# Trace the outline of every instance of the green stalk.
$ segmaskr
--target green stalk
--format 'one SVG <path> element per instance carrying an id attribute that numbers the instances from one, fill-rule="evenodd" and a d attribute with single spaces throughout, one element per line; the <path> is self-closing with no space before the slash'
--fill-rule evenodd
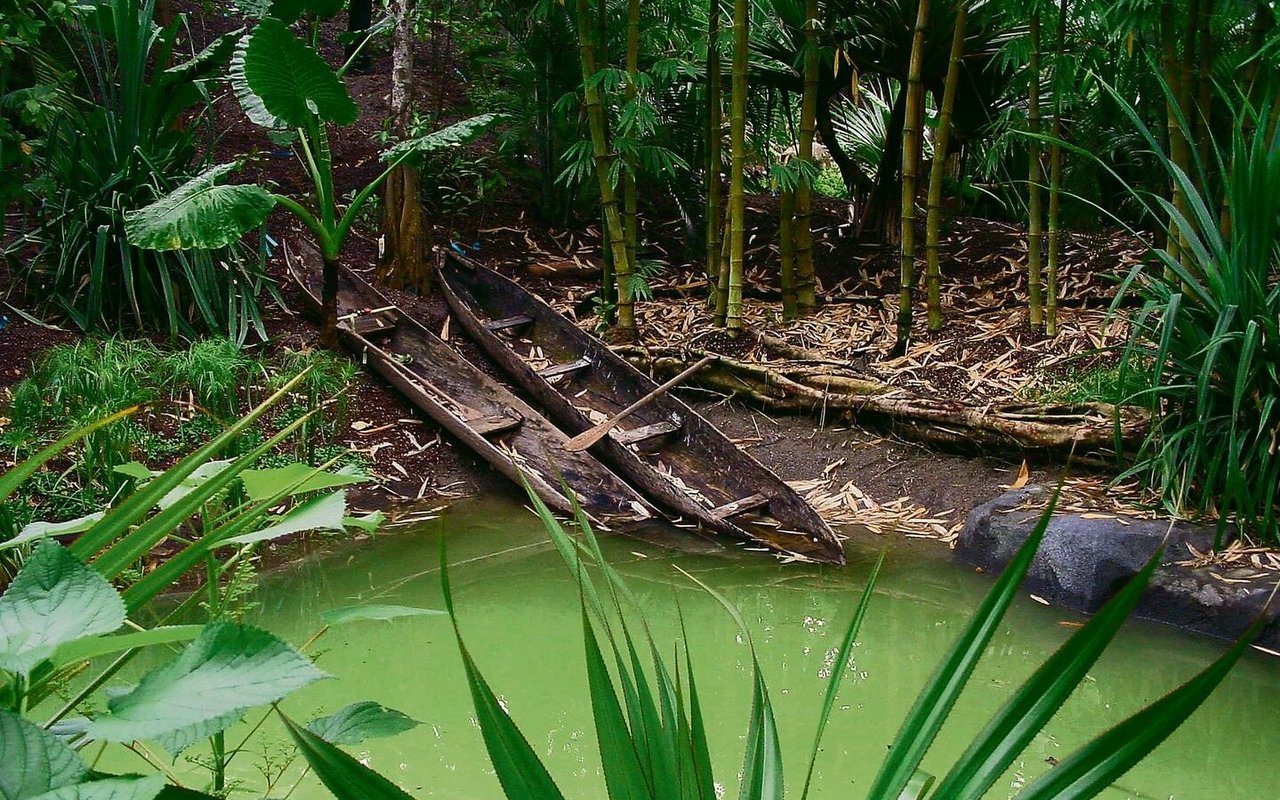
<path id="1" fill-rule="evenodd" d="M 596 72 L 596 56 L 590 19 L 590 10 L 587 0 L 576 0 L 580 60 L 583 73 L 583 91 L 591 137 L 602 210 L 605 220 L 606 234 L 612 246 L 618 295 L 618 331 L 625 337 L 634 337 L 636 330 L 631 282 L 634 266 L 628 261 L 625 234 L 611 177 L 615 156 L 609 149 L 607 139 L 607 123 L 599 89 L 594 80 Z"/>
<path id="2" fill-rule="evenodd" d="M 746 109 L 748 86 L 748 60 L 750 9 L 750 0 L 734 0 L 734 43 L 731 108 L 730 228 L 731 251 L 727 287 L 725 325 L 731 332 L 743 329 L 742 300 L 745 253 L 745 205 L 744 174 L 746 155 Z"/>
<path id="3" fill-rule="evenodd" d="M 627 168 L 623 170 L 623 211 L 624 233 L 627 250 L 627 261 L 634 271 L 637 261 L 638 239 L 637 195 L 636 180 L 636 163 L 628 158 Z M 635 102 L 637 95 L 639 44 L 640 0 L 628 0 L 628 14 L 626 64 L 627 84 L 624 101 L 629 104 Z"/>
<path id="4" fill-rule="evenodd" d="M 1032 11 L 1029 24 L 1030 54 L 1028 65 L 1028 129 L 1031 135 L 1028 141 L 1028 255 L 1027 259 L 1030 321 L 1033 328 L 1044 325 L 1044 313 L 1042 264 L 1044 244 L 1042 198 L 1043 171 L 1039 138 L 1041 128 L 1039 84 L 1040 80 L 1040 14 L 1037 8 Z"/>
<path id="5" fill-rule="evenodd" d="M 1059 12 L 1055 40 L 1055 53 L 1053 85 L 1053 111 L 1051 125 L 1049 158 L 1050 166 L 1048 197 L 1048 239 L 1045 329 L 1047 336 L 1057 336 L 1058 295 L 1061 229 L 1060 222 L 1061 188 L 1063 165 L 1063 155 L 1060 143 L 1062 132 L 1062 94 L 1065 90 L 1062 74 L 1062 67 L 1065 54 L 1065 33 L 1069 0 L 1060 0 Z"/>
<path id="6" fill-rule="evenodd" d="M 719 278 L 722 265 L 721 254 L 723 230 L 722 189 L 722 129 L 723 119 L 722 108 L 721 65 L 719 49 L 720 25 L 720 0 L 710 0 L 708 24 L 707 87 L 707 133 L 706 198 L 705 224 L 706 228 L 706 273 L 710 288 L 711 307 L 718 310 Z"/>
<path id="7" fill-rule="evenodd" d="M 915 279 L 915 199 L 921 152 L 921 140 L 924 121 L 924 89 L 921 77 L 925 44 L 925 37 L 930 11 L 930 0 L 918 0 L 917 12 L 908 71 L 902 143 L 902 181 L 900 227 L 900 291 L 897 322 L 897 344 L 894 352 L 905 352 L 910 337 L 913 319 L 912 305 Z"/>
<path id="8" fill-rule="evenodd" d="M 780 191 L 780 278 L 784 319 L 791 320 L 798 316 L 797 293 L 797 264 L 795 239 L 798 222 L 794 217 L 797 203 L 797 192 L 783 187 Z"/>
<path id="9" fill-rule="evenodd" d="M 959 70 L 964 51 L 967 22 L 967 6 L 965 0 L 956 5 L 955 23 L 941 106 L 939 113 L 933 160 L 931 164 L 927 206 L 925 255 L 926 253 L 926 280 L 928 327 L 931 332 L 941 330 L 943 322 L 940 293 L 941 274 L 940 269 L 940 245 L 942 210 L 942 191 L 952 129 L 952 116 L 958 85 Z"/>
<path id="10" fill-rule="evenodd" d="M 798 160 L 813 166 L 813 144 L 816 132 L 819 79 L 819 8 L 817 0 L 805 0 L 805 52 L 803 65 L 803 85 L 797 155 Z M 796 278 L 797 314 L 810 315 L 816 309 L 815 280 L 811 223 L 812 189 L 809 172 L 801 175 L 795 194 L 795 222 L 793 227 Z"/>

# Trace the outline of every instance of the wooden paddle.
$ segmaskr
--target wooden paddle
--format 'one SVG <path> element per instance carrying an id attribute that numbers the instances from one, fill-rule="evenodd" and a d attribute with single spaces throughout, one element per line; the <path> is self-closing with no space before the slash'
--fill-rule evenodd
<path id="1" fill-rule="evenodd" d="M 717 355 L 707 355 L 655 389 L 611 418 L 570 439 L 564 446 L 564 450 L 574 452 L 587 449 L 596 443 L 623 420 L 682 382 L 704 367 L 718 359 Z"/>

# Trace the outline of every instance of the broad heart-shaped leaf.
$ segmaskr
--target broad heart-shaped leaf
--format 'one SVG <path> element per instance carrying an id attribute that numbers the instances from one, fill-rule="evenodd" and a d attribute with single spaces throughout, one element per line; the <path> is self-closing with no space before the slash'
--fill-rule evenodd
<path id="1" fill-rule="evenodd" d="M 154 800 L 161 792 L 165 785 L 163 778 L 157 775 L 143 778 L 110 778 L 63 787 L 35 797 L 31 800 Z"/>
<path id="2" fill-rule="evenodd" d="M 40 662 L 52 656 L 58 646 L 86 637 L 115 631 L 124 624 L 126 614 L 123 600 L 105 578 L 80 562 L 57 542 L 46 538 L 35 550 L 0 600 L 0 668 L 23 674 L 30 672 Z"/>
<path id="3" fill-rule="evenodd" d="M 346 508 L 345 490 L 309 499 L 280 516 L 273 518 L 271 525 L 259 530 L 226 539 L 225 543 L 247 544 L 274 539 L 284 535 L 305 531 L 343 531 Z"/>
<path id="4" fill-rule="evenodd" d="M 122 742 L 168 736 L 165 746 L 180 749 L 192 741 L 205 738 L 231 725 L 247 708 L 277 701 L 291 692 L 326 676 L 311 661 L 278 637 L 253 627 L 225 621 L 207 624 L 199 637 L 170 663 L 147 674 L 134 690 L 108 700 L 108 712 L 95 718 L 86 729 L 91 738 Z"/>
<path id="5" fill-rule="evenodd" d="M 293 127 L 310 128 L 315 117 L 339 125 L 350 125 L 358 116 L 358 109 L 340 78 L 332 71 L 319 54 L 295 37 L 281 21 L 268 17 L 260 22 L 250 34 L 244 50 L 243 69 L 247 85 L 261 100 L 266 111 Z"/>
<path id="6" fill-rule="evenodd" d="M 245 470 L 239 474 L 249 500 L 261 500 L 272 496 L 285 487 L 297 484 L 290 491 L 291 495 L 349 485 L 368 481 L 369 477 L 356 473 L 352 467 L 344 467 L 335 472 L 317 469 L 309 465 L 295 462 L 283 467 Z"/>
<path id="7" fill-rule="evenodd" d="M 281 714 L 284 723 L 306 761 L 328 790 L 339 800 L 413 800 L 410 796 L 381 774 L 365 766 L 352 756 Z"/>
<path id="8" fill-rule="evenodd" d="M 348 705 L 332 715 L 312 720 L 305 728 L 331 744 L 350 745 L 358 744 L 367 739 L 391 736 L 414 728 L 420 723 L 399 711 L 385 707 L 373 701 L 361 701 Z"/>
<path id="9" fill-rule="evenodd" d="M 219 181 L 238 168 L 238 164 L 229 163 L 212 167 L 148 206 L 124 214 L 125 233 L 129 243 L 141 248 L 160 251 L 217 248 L 236 242 L 247 232 L 260 226 L 277 203 L 275 196 L 255 184 L 219 185 Z"/>
<path id="10" fill-rule="evenodd" d="M 415 153 L 428 153 L 453 148 L 474 140 L 495 124 L 506 118 L 502 115 L 487 113 L 463 120 L 419 137 L 398 143 L 383 153 L 381 157 L 385 161 L 392 161 L 410 156 Z"/>
<path id="11" fill-rule="evenodd" d="M 0 709 L 0 800 L 25 800 L 58 788 L 79 782 L 87 776 L 88 770 L 75 752 L 55 735 L 7 711 Z"/>
<path id="12" fill-rule="evenodd" d="M 251 89 L 244 75 L 245 52 L 250 38 L 247 33 L 240 40 L 228 66 L 228 79 L 234 93 L 242 109 L 250 121 L 256 125 L 269 129 L 269 137 L 274 143 L 283 146 L 291 143 L 297 134 L 282 120 L 277 118 L 266 109 L 261 98 Z"/>

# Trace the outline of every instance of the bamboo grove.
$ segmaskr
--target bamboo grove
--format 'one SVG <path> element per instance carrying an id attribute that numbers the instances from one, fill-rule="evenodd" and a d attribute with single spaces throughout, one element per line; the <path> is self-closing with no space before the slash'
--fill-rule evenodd
<path id="1" fill-rule="evenodd" d="M 688 260 L 703 265 L 709 316 L 732 332 L 743 327 L 748 197 L 775 196 L 779 223 L 768 269 L 775 270 L 785 319 L 811 314 L 821 302 L 811 227 L 815 203 L 832 194 L 847 200 L 861 241 L 881 243 L 898 256 L 898 353 L 918 327 L 938 331 L 946 324 L 940 243 L 956 213 L 972 208 L 1025 226 L 1026 305 L 1031 326 L 1056 334 L 1062 231 L 1119 224 L 1152 230 L 1190 212 L 1188 196 L 1143 143 L 1119 105 L 1132 102 L 1137 119 L 1158 133 L 1173 165 L 1211 196 L 1220 196 L 1230 176 L 1211 156 L 1211 143 L 1230 134 L 1235 100 L 1258 102 L 1268 96 L 1278 52 L 1275 8 L 1271 2 L 1220 3 L 1213 0 L 1133 0 L 1112 4 L 1077 0 L 955 3 L 948 0 L 728 0 L 689 4 L 663 0 L 578 0 L 562 5 L 541 0 L 505 17 L 510 34 L 537 77 L 534 133 L 548 178 L 541 198 L 545 208 L 568 208 L 592 186 L 606 255 L 601 310 L 621 339 L 636 336 L 635 303 L 647 296 L 652 267 L 644 240 L 645 218 L 674 212 L 684 221 Z M 1165 220 L 1153 219 L 1138 194 L 1168 199 Z M 577 52 L 572 76 L 559 53 Z M 1175 254 L 1184 246 L 1176 232 L 1168 245 Z"/>

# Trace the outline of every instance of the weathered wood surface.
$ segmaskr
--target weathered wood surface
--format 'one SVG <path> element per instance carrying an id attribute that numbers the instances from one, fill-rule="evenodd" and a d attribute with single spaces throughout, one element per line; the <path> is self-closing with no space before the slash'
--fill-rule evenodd
<path id="1" fill-rule="evenodd" d="M 501 473 L 519 484 L 525 480 L 548 506 L 562 513 L 572 513 L 572 503 L 561 488 L 562 479 L 590 517 L 605 524 L 620 524 L 657 517 L 652 508 L 638 493 L 589 453 L 566 453 L 563 448 L 570 437 L 495 379 L 481 371 L 353 272 L 342 270 L 339 288 L 339 340 L 356 358 L 380 375 L 415 405 Z M 318 276 L 305 252 L 297 259 L 286 251 L 290 276 L 300 287 L 310 312 L 319 311 Z"/>
<path id="2" fill-rule="evenodd" d="M 937 445 L 1008 455 L 1009 450 L 1064 454 L 1074 452 L 1077 457 L 1104 458 L 1115 450 L 1118 431 L 1121 447 L 1137 445 L 1146 434 L 1149 418 L 1142 410 L 1101 404 L 1056 404 L 1006 403 L 978 404 L 919 397 L 866 377 L 835 362 L 791 358 L 762 363 L 721 356 L 691 382 L 712 390 L 728 394 L 772 412 L 820 414 L 829 421 L 846 412 L 861 422 L 881 425 L 906 438 Z M 615 348 L 634 365 L 660 377 L 680 372 L 690 359 L 709 354 L 699 349 L 625 347 Z"/>
<path id="3" fill-rule="evenodd" d="M 680 428 L 661 440 L 653 439 L 645 450 L 606 435 L 591 450 L 660 507 L 713 531 L 780 552 L 817 561 L 843 563 L 844 553 L 838 539 L 813 508 L 790 487 L 676 397 L 663 394 L 633 415 L 634 429 L 674 422 Z M 449 254 L 438 267 L 439 285 L 461 325 L 553 419 L 570 433 L 582 433 L 658 388 L 655 382 L 555 310 L 508 279 L 474 263 Z M 586 358 L 591 366 L 549 382 L 526 359 L 532 355 L 540 363 L 567 364 Z M 534 320 L 522 328 L 499 333 L 489 329 L 485 323 L 521 316 Z M 758 493 L 766 498 L 738 514 L 731 506 L 722 517 L 714 512 Z"/>

